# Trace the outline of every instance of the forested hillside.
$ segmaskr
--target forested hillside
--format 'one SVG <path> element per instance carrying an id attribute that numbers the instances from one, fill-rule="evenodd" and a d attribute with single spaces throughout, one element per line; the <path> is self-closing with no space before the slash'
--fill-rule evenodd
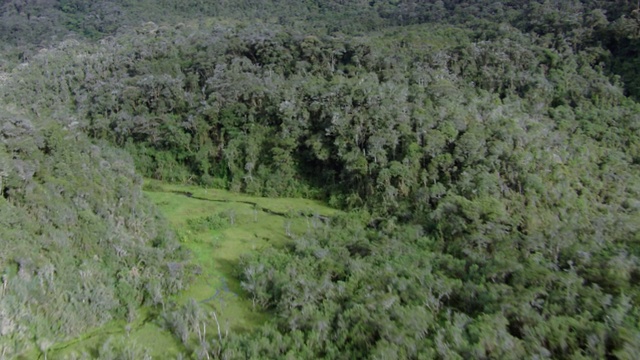
<path id="1" fill-rule="evenodd" d="M 640 7 L 632 1 L 244 1 L 230 2 L 173 1 L 149 2 L 21 1 L 4 2 L 0 34 L 3 44 L 0 91 L 4 110 L 0 126 L 0 204 L 2 211 L 0 266 L 4 283 L 0 299 L 0 355 L 21 354 L 21 343 L 49 344 L 114 318 L 132 317 L 143 303 L 174 312 L 161 300 L 187 286 L 190 275 L 187 255 L 141 192 L 141 176 L 165 182 L 219 188 L 257 196 L 314 198 L 347 212 L 303 233 L 291 234 L 290 244 L 247 254 L 237 266 L 238 277 L 253 306 L 274 316 L 267 324 L 251 332 L 203 335 L 198 321 L 181 329 L 185 354 L 194 358 L 328 358 L 332 359 L 523 358 L 634 358 L 640 349 L 640 84 Z M 62 294 L 47 302 L 45 294 Z"/>
<path id="2" fill-rule="evenodd" d="M 83 133 L 53 121 L 31 120 L 27 117 L 4 111 L 1 115 L 0 136 L 0 265 L 2 280 L 0 297 L 0 358 L 11 358 L 29 349 L 34 341 L 44 352 L 55 343 L 116 318 L 135 319 L 139 306 L 183 289 L 185 256 L 179 251 L 179 245 L 142 194 L 141 182 L 128 155 L 100 142 L 91 143 Z"/>

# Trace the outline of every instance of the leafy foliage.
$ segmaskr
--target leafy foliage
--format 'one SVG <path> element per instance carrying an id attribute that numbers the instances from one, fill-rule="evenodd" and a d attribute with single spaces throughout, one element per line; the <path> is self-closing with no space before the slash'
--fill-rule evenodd
<path id="1" fill-rule="evenodd" d="M 135 174 L 131 161 L 125 154 L 104 144 L 91 144 L 84 134 L 54 122 L 34 121 L 22 116 L 3 111 L 1 115 L 0 144 L 1 178 L 0 219 L 0 268 L 3 284 L 0 294 L 1 333 L 0 348 L 4 357 L 22 353 L 31 338 L 48 342 L 61 340 L 116 318 L 127 318 L 129 310 L 151 301 L 152 289 L 162 295 L 176 292 L 182 288 L 183 273 L 171 271 L 171 264 L 181 264 L 185 258 L 169 230 L 162 225 L 161 218 L 142 195 L 140 177 Z"/>
<path id="2" fill-rule="evenodd" d="M 288 247 L 267 249 L 247 256 L 239 267 L 243 287 L 255 308 L 274 313 L 273 321 L 257 332 L 222 337 L 203 330 L 211 321 L 195 303 L 165 312 L 167 325 L 196 357 L 255 358 L 576 358 L 633 357 L 640 331 L 637 321 L 639 300 L 640 124 L 637 82 L 638 9 L 630 2 L 572 1 L 354 1 L 252 2 L 233 5 L 163 1 L 177 16 L 127 30 L 116 25 L 118 35 L 95 42 L 69 39 L 29 57 L 29 63 L 13 68 L 1 93 L 5 102 L 29 115 L 3 121 L 1 205 L 12 214 L 1 228 L 18 245 L 0 252 L 7 279 L 23 279 L 23 294 L 54 286 L 60 268 L 79 269 L 72 283 L 92 282 L 66 299 L 87 299 L 94 325 L 122 312 L 123 304 L 163 304 L 163 293 L 180 290 L 180 277 L 162 271 L 177 247 L 155 221 L 155 215 L 139 194 L 140 184 L 119 148 L 129 153 L 139 173 L 162 181 L 217 186 L 254 195 L 315 197 L 352 212 L 295 238 Z M 11 334 L 30 334 L 19 326 L 28 322 L 33 304 L 6 303 Z M 67 233 L 77 237 L 78 253 L 74 264 L 50 260 Z M 99 11 L 81 1 L 65 1 L 55 5 L 63 19 Z M 196 232 L 226 226 L 224 215 L 204 215 L 186 225 Z M 174 22 L 195 13 L 228 17 L 226 21 Z M 87 38 L 116 33 L 69 21 L 64 26 L 84 29 Z M 112 263 L 137 273 L 147 284 L 115 281 L 124 276 Z M 149 6 L 112 2 L 136 12 Z M 262 20 L 247 25 L 239 16 Z M 43 122 L 38 128 L 25 119 L 30 117 Z M 56 309 L 73 302 L 63 298 Z M 39 259 L 30 249 L 43 249 Z"/>

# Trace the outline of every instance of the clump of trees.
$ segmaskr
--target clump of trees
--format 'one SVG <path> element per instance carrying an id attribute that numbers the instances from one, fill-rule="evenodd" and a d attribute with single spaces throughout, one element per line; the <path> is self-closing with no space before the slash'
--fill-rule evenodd
<path id="1" fill-rule="evenodd" d="M 113 319 L 135 319 L 137 309 L 144 304 L 151 304 L 155 297 L 165 297 L 182 289 L 185 281 L 185 256 L 176 240 L 141 191 L 141 178 L 136 174 L 131 160 L 126 154 L 103 143 L 93 143 L 71 124 L 67 126 L 52 120 L 34 119 L 4 110 L 0 111 L 0 274 L 2 282 L 0 288 L 0 353 L 4 357 L 16 356 L 28 350 L 34 339 L 45 355 L 52 344 Z"/>
<path id="2" fill-rule="evenodd" d="M 274 321 L 257 334 L 239 336 L 228 346 L 226 354 L 231 358 L 279 358 L 303 355 L 309 358 L 449 358 L 521 358 L 531 356 L 558 358 L 580 357 L 599 358 L 610 356 L 632 358 L 637 345 L 637 308 L 631 305 L 638 289 L 629 282 L 624 291 L 610 292 L 612 284 L 598 283 L 585 271 L 590 265 L 565 258 L 566 263 L 557 265 L 542 253 L 519 249 L 515 240 L 510 244 L 514 249 L 487 244 L 497 250 L 487 255 L 469 240 L 463 249 L 464 255 L 448 249 L 448 238 L 439 239 L 427 234 L 418 226 L 401 226 L 386 222 L 381 230 L 361 226 L 364 219 L 336 219 L 334 227 L 310 233 L 296 239 L 288 252 L 272 251 L 254 255 L 244 262 L 243 285 L 261 306 L 278 314 Z M 621 261 L 632 267 L 633 256 L 619 253 L 608 260 L 609 267 Z M 608 271 L 609 280 L 621 285 L 618 269 Z"/>

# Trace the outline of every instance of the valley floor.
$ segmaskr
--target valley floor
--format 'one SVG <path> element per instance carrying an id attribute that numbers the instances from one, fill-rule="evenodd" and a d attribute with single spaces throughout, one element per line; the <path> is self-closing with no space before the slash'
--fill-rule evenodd
<path id="1" fill-rule="evenodd" d="M 254 309 L 251 300 L 247 298 L 238 279 L 239 261 L 242 255 L 272 246 L 283 247 L 289 239 L 288 234 L 302 233 L 317 225 L 337 211 L 312 200 L 259 198 L 241 195 L 222 190 L 164 184 L 147 179 L 146 193 L 159 209 L 176 233 L 182 244 L 190 250 L 197 273 L 186 290 L 167 302 L 166 306 L 180 306 L 194 299 L 208 312 L 216 312 L 222 333 L 251 331 L 269 319 L 269 314 Z M 109 341 L 121 342 L 125 345 L 148 350 L 153 358 L 176 358 L 184 349 L 182 343 L 163 327 L 162 307 L 155 308 L 141 308 L 135 321 L 128 324 L 123 321 L 115 321 L 71 341 L 53 346 L 49 352 L 49 358 L 74 358 L 83 354 L 93 357 L 99 357 L 101 346 Z M 208 330 L 216 331 L 217 325 L 213 319 L 209 319 Z"/>

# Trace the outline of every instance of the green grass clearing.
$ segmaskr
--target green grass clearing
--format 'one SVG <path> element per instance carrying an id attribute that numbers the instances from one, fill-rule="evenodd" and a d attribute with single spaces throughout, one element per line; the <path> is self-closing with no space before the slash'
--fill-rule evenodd
<path id="1" fill-rule="evenodd" d="M 193 299 L 200 303 L 206 312 L 216 311 L 223 332 L 227 330 L 234 332 L 251 331 L 269 319 L 269 314 L 254 310 L 251 301 L 242 289 L 238 276 L 238 263 L 241 255 L 273 246 L 277 247 L 285 245 L 291 238 L 286 234 L 301 234 L 316 226 L 322 226 L 321 218 L 333 216 L 337 211 L 315 201 L 306 199 L 268 198 L 252 197 L 216 189 L 206 189 L 193 186 L 170 185 L 152 180 L 146 180 L 146 194 L 156 204 L 179 238 L 182 245 L 189 249 L 192 254 L 192 263 L 200 267 L 200 272 L 185 290 L 168 301 L 181 306 Z M 161 326 L 160 309 L 141 308 L 136 321 L 129 325 L 124 321 L 114 321 L 102 327 L 91 331 L 76 339 L 53 346 L 49 353 L 49 359 L 69 358 L 84 353 L 97 358 L 101 346 L 112 336 L 118 341 L 149 349 L 153 358 L 175 358 L 184 348 L 180 341 Z M 216 329 L 212 319 L 207 328 Z"/>

